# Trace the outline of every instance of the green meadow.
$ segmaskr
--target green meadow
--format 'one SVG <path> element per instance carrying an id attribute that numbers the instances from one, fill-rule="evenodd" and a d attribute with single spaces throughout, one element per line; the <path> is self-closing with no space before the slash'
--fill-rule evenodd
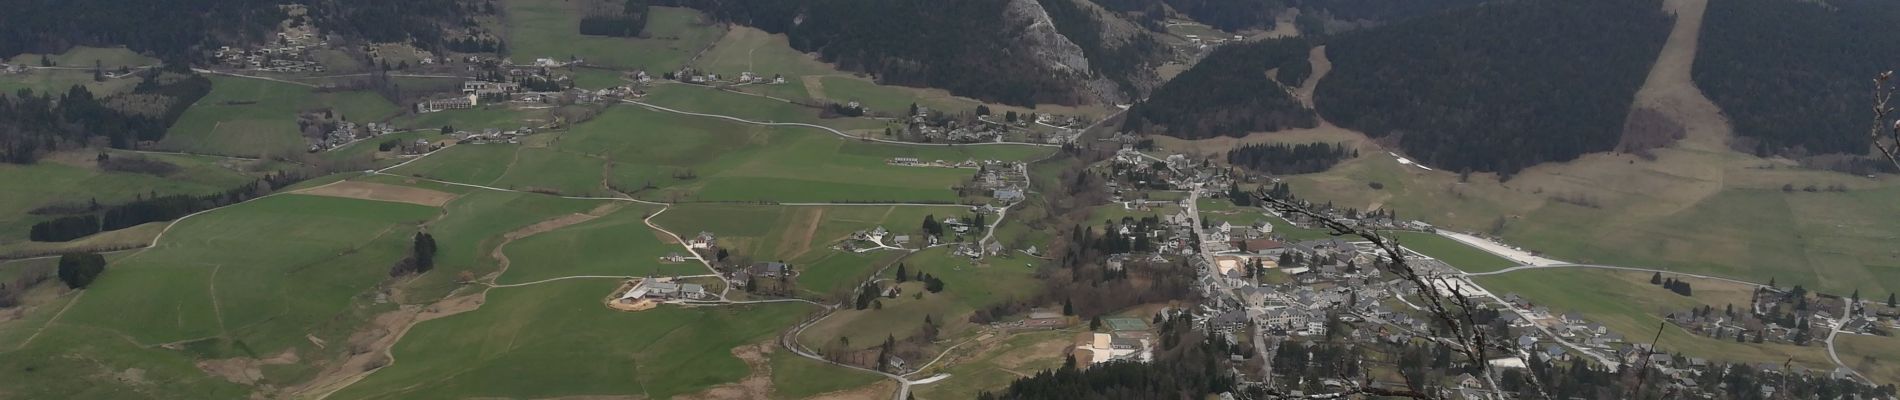
<path id="1" fill-rule="evenodd" d="M 529 62 L 537 58 L 552 58 L 563 61 L 576 56 L 587 64 L 622 69 L 645 69 L 654 73 L 675 70 L 695 53 L 713 43 L 719 34 L 698 12 L 682 8 L 652 7 L 646 28 L 640 38 L 627 38 L 581 35 L 578 26 L 584 11 L 593 6 L 606 5 L 606 1 L 584 0 L 562 1 L 528 0 L 508 0 L 502 2 L 510 54 L 518 62 Z"/>
<path id="2" fill-rule="evenodd" d="M 165 139 L 159 141 L 159 147 L 170 150 L 216 154 L 254 156 L 281 154 L 304 151 L 307 144 L 298 129 L 297 118 L 300 111 L 330 109 L 341 118 L 360 123 L 383 120 L 397 113 L 397 107 L 380 96 L 365 92 L 332 92 L 318 93 L 307 87 L 263 80 L 212 76 L 213 90 L 189 108 L 168 131 Z"/>
<path id="3" fill-rule="evenodd" d="M 492 289 L 481 309 L 418 324 L 393 350 L 396 362 L 331 396 L 338 399 L 453 399 L 479 397 L 546 398 L 573 396 L 642 394 L 654 398 L 666 398 L 736 381 L 750 373 L 746 364 L 731 354 L 733 347 L 764 341 L 816 309 L 803 303 L 702 308 L 665 307 L 634 313 L 614 311 L 601 302 L 620 282 L 569 280 L 519 287 Z M 525 259 L 516 262 L 533 265 L 541 260 Z"/>
<path id="4" fill-rule="evenodd" d="M 1385 232 L 1389 236 L 1395 238 L 1403 247 L 1444 262 L 1460 270 L 1468 272 L 1483 272 L 1494 271 L 1519 265 L 1519 264 L 1483 250 L 1436 234 L 1429 233 L 1404 231 L 1405 232 Z"/>
<path id="5" fill-rule="evenodd" d="M 661 238 L 664 234 L 648 228 L 644 223 L 644 218 L 659 207 L 629 204 L 611 213 L 593 220 L 549 232 L 527 237 L 508 244 L 504 251 L 512 261 L 508 271 L 496 280 L 500 284 L 522 283 L 569 276 L 624 276 L 628 277 L 709 274 L 703 265 L 693 261 L 675 264 L 661 264 L 659 258 L 670 253 L 685 253 L 681 245 L 664 243 Z"/>
<path id="6" fill-rule="evenodd" d="M 596 200 L 575 200 L 528 193 L 503 192 L 451 186 L 447 190 L 462 189 L 468 192 L 443 206 L 443 214 L 427 226 L 439 244 L 435 271 L 417 277 L 409 283 L 401 300 L 406 303 L 422 303 L 437 300 L 466 285 L 457 282 L 457 276 L 464 272 L 479 277 L 497 271 L 500 263 L 490 255 L 496 247 L 502 245 L 504 234 L 547 220 L 571 214 L 589 212 L 605 202 Z"/>
<path id="7" fill-rule="evenodd" d="M 938 247 L 914 253 L 900 261 L 910 273 L 925 272 L 945 281 L 944 291 L 937 293 L 927 293 L 920 282 L 912 281 L 899 284 L 904 293 L 894 298 L 881 298 L 882 308 L 861 310 L 843 309 L 802 333 L 798 339 L 809 348 L 821 349 L 839 338 L 845 338 L 853 349 L 874 347 L 887 337 L 902 339 L 917 335 L 922 329 L 924 316 L 929 316 L 942 327 L 942 337 L 953 337 L 976 327 L 967 318 L 977 309 L 1008 301 L 1029 299 L 1043 287 L 1034 275 L 1035 267 L 1041 260 L 1025 257 L 992 257 L 982 264 L 973 264 L 968 258 L 951 255 L 949 247 Z M 885 272 L 892 275 L 895 271 L 894 267 Z M 922 292 L 921 299 L 913 296 Z"/>
<path id="8" fill-rule="evenodd" d="M 802 399 L 825 393 L 857 388 L 881 382 L 885 377 L 860 371 L 848 369 L 801 357 L 787 350 L 777 349 L 768 356 L 772 372 L 772 383 L 776 399 Z"/>
<path id="9" fill-rule="evenodd" d="M 45 55 L 28 53 L 14 56 L 6 63 L 33 66 L 40 66 L 42 57 L 61 67 L 91 68 L 96 65 L 113 71 L 120 67 L 138 67 L 158 64 L 158 60 L 134 52 L 124 47 L 113 47 L 107 48 L 83 46 L 76 46 L 63 53 Z M 87 71 L 88 77 L 91 71 Z"/>
<path id="10" fill-rule="evenodd" d="M 217 158 L 158 154 L 137 155 L 115 150 L 108 153 L 116 157 L 145 157 L 181 166 L 180 171 L 164 177 L 137 173 L 105 171 L 97 167 L 92 153 L 82 151 L 63 155 L 29 165 L 0 163 L 0 193 L 8 194 L 0 197 L 0 244 L 25 240 L 32 224 L 52 218 L 28 213 L 33 209 L 58 203 L 84 204 L 95 200 L 101 204 L 112 204 L 130 201 L 139 196 L 181 194 L 205 195 L 220 192 L 251 181 L 250 176 L 245 172 L 222 166 Z"/>

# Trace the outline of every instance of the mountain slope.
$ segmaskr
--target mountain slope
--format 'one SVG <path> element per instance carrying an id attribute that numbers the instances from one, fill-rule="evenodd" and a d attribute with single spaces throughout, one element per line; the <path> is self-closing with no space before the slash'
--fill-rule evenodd
<path id="1" fill-rule="evenodd" d="M 1404 151 L 1420 161 L 1453 170 L 1495 171 L 1509 174 L 1541 162 L 1571 160 L 1584 153 L 1613 150 L 1629 108 L 1673 23 L 1655 0 L 1616 0 L 1586 1 L 1524 0 L 1490 4 L 1348 34 L 1330 41 L 1327 51 L 1336 68 L 1318 87 L 1314 101 L 1321 115 L 1331 122 L 1376 137 L 1393 137 Z"/>
<path id="2" fill-rule="evenodd" d="M 1900 3 L 1874 0 L 1845 0 L 1817 2 L 1782 0 L 1722 0 L 1709 2 L 1692 77 L 1697 85 L 1732 118 L 1737 134 L 1755 141 L 1739 145 L 1760 155 L 1775 153 L 1866 153 L 1868 145 L 1867 124 L 1871 77 L 1900 65 L 1900 43 L 1891 39 L 1900 36 Z"/>
<path id="3" fill-rule="evenodd" d="M 975 0 L 947 2 L 916 0 L 767 0 L 740 2 L 705 0 L 672 0 L 669 4 L 698 8 L 717 20 L 751 26 L 773 33 L 785 33 L 795 49 L 811 53 L 844 69 L 875 74 L 881 83 L 944 88 L 961 95 L 1013 105 L 1084 103 L 1121 98 L 1112 86 L 1094 82 L 1106 76 L 1091 55 L 1121 60 L 1122 49 L 1137 49 L 1104 34 L 1106 23 L 1081 17 L 1095 13 L 1055 1 L 1015 0 Z M 1138 70 L 1152 61 L 1109 61 L 1111 71 Z M 1156 57 L 1163 53 L 1138 51 L 1141 58 Z M 1065 33 L 1090 36 L 1079 42 Z M 1042 3 L 1059 4 L 1054 13 Z"/>

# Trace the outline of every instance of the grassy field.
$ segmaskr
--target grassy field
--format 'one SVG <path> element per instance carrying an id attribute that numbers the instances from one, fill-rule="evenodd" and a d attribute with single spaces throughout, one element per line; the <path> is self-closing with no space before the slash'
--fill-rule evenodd
<path id="1" fill-rule="evenodd" d="M 487 185 L 495 182 L 507 172 L 522 146 L 507 144 L 469 144 L 453 146 L 440 150 L 422 159 L 407 164 L 389 172 L 401 175 L 413 175 L 454 182 L 481 185 Z"/>
<path id="2" fill-rule="evenodd" d="M 1396 238 L 1403 247 L 1447 263 L 1454 267 L 1467 272 L 1487 272 L 1517 266 L 1516 263 L 1485 251 L 1436 234 L 1419 232 L 1387 232 L 1391 236 Z"/>
<path id="3" fill-rule="evenodd" d="M 1266 213 L 1263 209 L 1251 207 L 1244 208 L 1235 206 L 1231 202 L 1224 199 L 1205 199 L 1199 199 L 1197 205 L 1202 213 L 1201 217 L 1214 224 L 1225 222 L 1235 225 L 1251 225 L 1258 221 L 1266 221 L 1274 227 L 1273 233 L 1294 241 L 1314 240 L 1332 238 L 1330 231 L 1300 227 L 1292 224 L 1283 219 Z"/>
<path id="4" fill-rule="evenodd" d="M 690 56 L 715 42 L 720 31 L 708 24 L 700 14 L 689 9 L 662 7 L 653 7 L 645 30 L 641 38 L 624 38 L 580 35 L 578 25 L 587 8 L 609 4 L 605 1 L 585 0 L 561 1 L 531 0 L 509 0 L 503 2 L 509 55 L 517 61 L 527 62 L 537 58 L 553 58 L 559 60 L 577 57 L 592 65 L 623 69 L 644 69 L 654 73 L 677 70 Z"/>
<path id="5" fill-rule="evenodd" d="M 1841 334 L 1835 339 L 1836 346 L 1842 361 L 1870 379 L 1880 384 L 1890 385 L 1900 383 L 1900 361 L 1900 343 L 1900 339 L 1892 337 Z"/>
<path id="6" fill-rule="evenodd" d="M 23 89 L 30 90 L 37 94 L 62 95 L 75 85 L 83 86 L 96 97 L 103 98 L 111 95 L 129 91 L 140 81 L 133 77 L 95 81 L 92 71 L 66 70 L 32 70 L 21 74 L 0 75 L 0 96 L 11 96 Z"/>
<path id="7" fill-rule="evenodd" d="M 865 118 L 839 118 L 827 119 L 819 117 L 820 109 L 757 96 L 727 92 L 708 87 L 686 84 L 664 84 L 648 87 L 648 96 L 641 100 L 649 103 L 682 111 L 727 115 L 762 122 L 792 122 L 822 125 L 842 130 L 873 129 L 882 130 L 888 123 Z"/>
<path id="8" fill-rule="evenodd" d="M 212 194 L 243 184 L 252 180 L 245 172 L 222 166 L 217 158 L 155 154 L 142 156 L 175 164 L 181 167 L 180 172 L 164 177 L 145 174 L 103 171 L 97 167 L 93 152 L 78 151 L 58 154 L 32 165 L 0 164 L 0 193 L 8 193 L 0 198 L 0 244 L 26 240 L 30 225 L 51 218 L 28 214 L 31 209 L 62 202 L 86 203 L 95 200 L 102 204 L 120 203 L 155 192 L 161 194 Z M 132 157 L 130 152 L 110 151 L 115 157 Z"/>
<path id="9" fill-rule="evenodd" d="M 922 289 L 921 283 L 913 281 L 902 284 L 904 294 L 897 297 L 880 299 L 883 309 L 842 310 L 804 332 L 798 340 L 812 348 L 823 348 L 841 338 L 847 338 L 854 350 L 877 346 L 886 337 L 906 338 L 916 335 L 923 325 L 923 316 L 928 315 L 942 326 L 942 337 L 953 337 L 976 327 L 967 321 L 969 316 L 976 309 L 1006 301 L 1027 299 L 1041 289 L 1041 284 L 1033 276 L 1035 259 L 1020 257 L 987 259 L 988 264 L 973 265 L 969 259 L 950 255 L 948 247 L 939 247 L 915 253 L 901 261 L 912 274 L 920 271 L 937 277 L 945 282 L 944 292 L 928 293 Z M 913 298 L 913 293 L 924 293 L 921 299 Z"/>
<path id="10" fill-rule="evenodd" d="M 97 65 L 110 70 L 115 70 L 120 67 L 137 67 L 157 64 L 158 60 L 139 54 L 123 47 L 106 48 L 82 46 L 76 46 L 60 54 L 45 55 L 28 53 L 14 56 L 6 63 L 31 66 L 40 66 L 43 57 L 60 67 L 72 67 L 91 68 Z"/>
<path id="11" fill-rule="evenodd" d="M 881 376 L 835 366 L 801 357 L 782 349 L 772 353 L 769 358 L 773 373 L 772 382 L 775 392 L 774 398 L 783 399 L 802 399 L 825 393 L 857 388 L 885 381 Z"/>
<path id="12" fill-rule="evenodd" d="M 1719 281 L 1680 277 L 1690 282 L 1695 289 L 1692 297 L 1681 296 L 1647 282 L 1652 274 L 1639 272 L 1569 269 L 1554 270 L 1529 270 L 1475 278 L 1480 285 L 1497 295 L 1516 293 L 1538 304 L 1550 307 L 1553 313 L 1578 312 L 1588 320 L 1600 323 L 1627 338 L 1641 338 L 1646 341 L 1653 336 L 1664 315 L 1706 305 L 1720 310 L 1732 303 L 1742 308 L 1748 302 L 1752 288 Z M 1731 339 L 1716 339 L 1691 334 L 1669 323 L 1664 329 L 1658 346 L 1665 351 L 1680 352 L 1687 356 L 1734 362 L 1779 364 L 1790 359 L 1808 368 L 1831 369 L 1824 347 L 1769 344 L 1736 343 Z"/>
<path id="13" fill-rule="evenodd" d="M 616 107 L 562 135 L 555 147 L 564 151 L 594 155 L 610 160 L 612 171 L 608 179 L 617 188 L 658 188 L 634 194 L 639 197 L 664 201 L 762 201 L 791 202 L 866 201 L 958 201 L 956 193 L 951 188 L 973 175 L 973 170 L 888 166 L 890 157 L 953 160 L 983 159 L 1026 160 L 1045 154 L 1047 149 L 1016 146 L 910 146 L 875 144 L 848 140 L 810 128 L 757 126 L 704 117 L 694 117 L 629 107 Z"/>
<path id="14" fill-rule="evenodd" d="M 640 277 L 703 274 L 709 272 L 697 262 L 663 264 L 657 259 L 670 253 L 684 253 L 678 245 L 663 243 L 662 234 L 646 227 L 642 220 L 658 207 L 631 204 L 597 219 L 546 233 L 527 237 L 509 244 L 504 250 L 511 260 L 511 268 L 496 281 L 501 284 L 529 282 L 559 277 L 586 275 Z"/>
<path id="15" fill-rule="evenodd" d="M 428 228 L 437 241 L 439 250 L 434 272 L 420 276 L 411 281 L 399 301 L 410 303 L 432 302 L 465 285 L 456 282 L 456 275 L 464 271 L 479 277 L 495 271 L 499 266 L 498 261 L 490 256 L 495 247 L 502 243 L 504 234 L 550 219 L 571 214 L 589 212 L 604 203 L 594 200 L 571 200 L 542 195 L 473 189 L 443 207 L 444 214 L 430 224 Z"/>
<path id="16" fill-rule="evenodd" d="M 476 132 L 489 128 L 502 129 L 511 129 L 540 126 L 551 120 L 545 111 L 537 110 L 520 110 L 504 107 L 485 107 L 472 109 L 448 110 L 428 113 L 407 115 L 394 119 L 391 124 L 404 129 L 438 129 L 444 126 L 449 126 L 456 130 Z"/>
<path id="17" fill-rule="evenodd" d="M 956 361 L 941 372 L 952 374 L 950 379 L 914 389 L 916 398 L 927 400 L 976 398 L 982 391 L 999 391 L 1018 379 L 1035 374 L 1043 370 L 1060 368 L 1066 356 L 1076 343 L 1077 332 L 1063 330 L 1020 333 L 993 340 L 993 343 L 981 343 L 970 349 L 959 348 Z"/>
<path id="18" fill-rule="evenodd" d="M 281 195 L 224 208 L 179 222 L 157 247 L 114 261 L 106 272 L 56 318 L 33 325 L 8 325 L 7 330 L 43 330 L 36 340 L 17 349 L 6 347 L 0 363 L 28 374 L 0 374 L 0 385 L 7 386 L 10 395 L 60 394 L 52 397 L 80 398 L 146 397 L 153 393 L 188 393 L 207 398 L 243 397 L 249 391 L 203 373 L 191 364 L 194 359 L 273 356 L 288 351 L 319 359 L 323 351 L 305 337 L 343 344 L 368 311 L 362 294 L 387 277 L 387 267 L 406 252 L 413 225 L 434 214 L 430 208 L 406 204 L 296 195 Z M 305 374 L 315 367 L 294 365 L 266 372 L 266 381 Z M 96 379 L 122 374 L 133 374 L 127 379 Z"/>
<path id="19" fill-rule="evenodd" d="M 490 184 L 499 187 L 526 191 L 551 192 L 569 196 L 585 196 L 606 194 L 603 185 L 604 161 L 600 159 L 546 148 L 523 147 L 514 154 L 512 163 L 507 165 L 507 170 Z"/>
<path id="20" fill-rule="evenodd" d="M 799 52 L 791 48 L 785 35 L 767 33 L 756 28 L 741 26 L 732 26 L 695 64 L 696 68 L 725 76 L 737 76 L 743 72 L 752 72 L 768 78 L 776 74 L 785 77 L 788 82 L 785 86 L 801 86 L 797 77 L 838 73 L 837 71 L 809 54 Z"/>
<path id="21" fill-rule="evenodd" d="M 364 92 L 339 92 L 317 93 L 306 87 L 262 80 L 213 76 L 213 91 L 196 103 L 168 130 L 166 138 L 160 141 L 159 147 L 170 150 L 218 154 L 254 156 L 302 152 L 307 144 L 298 129 L 297 115 L 300 111 L 331 109 L 343 118 L 360 123 L 382 120 L 395 114 L 398 108 L 379 96 Z"/>
<path id="22" fill-rule="evenodd" d="M 494 289 L 480 309 L 419 324 L 393 349 L 397 362 L 332 396 L 339 399 L 409 398 L 448 399 L 478 397 L 545 398 L 569 396 L 642 394 L 654 398 L 666 398 L 736 381 L 748 373 L 746 364 L 729 353 L 733 347 L 763 340 L 801 318 L 814 308 L 801 304 L 763 305 L 687 309 L 670 306 L 636 313 L 617 312 L 600 304 L 618 282 L 561 281 L 531 286 Z M 524 265 L 540 262 L 525 258 Z"/>
<path id="23" fill-rule="evenodd" d="M 622 73 L 614 70 L 587 68 L 576 68 L 569 70 L 574 80 L 575 86 L 584 89 L 597 89 L 627 85 L 629 81 L 621 77 Z"/>
<path id="24" fill-rule="evenodd" d="M 686 204 L 677 206 L 655 218 L 655 223 L 684 236 L 704 231 L 715 233 L 721 244 L 736 256 L 757 261 L 780 261 L 792 263 L 799 272 L 799 287 L 809 294 L 829 299 L 834 293 L 848 290 L 901 253 L 885 250 L 866 253 L 848 253 L 828 248 L 858 231 L 883 226 L 894 234 L 912 235 L 912 248 L 922 246 L 921 222 L 927 214 L 939 218 L 967 214 L 967 210 L 959 207 L 883 206 L 776 206 L 709 204 Z"/>

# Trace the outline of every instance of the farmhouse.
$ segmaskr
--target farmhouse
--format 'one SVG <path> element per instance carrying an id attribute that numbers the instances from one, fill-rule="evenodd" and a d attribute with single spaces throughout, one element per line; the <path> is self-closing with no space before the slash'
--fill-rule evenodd
<path id="1" fill-rule="evenodd" d="M 686 241 L 687 246 L 692 249 L 708 249 L 714 247 L 716 244 L 716 238 L 711 232 L 702 232 L 695 237 Z"/>
<path id="2" fill-rule="evenodd" d="M 478 105 L 478 95 L 474 94 L 468 94 L 465 96 L 452 97 L 446 98 L 425 100 L 416 104 L 416 112 L 423 113 L 454 109 L 467 109 Z"/>
<path id="3" fill-rule="evenodd" d="M 777 277 L 787 273 L 788 265 L 778 262 L 762 262 L 753 264 L 748 271 L 752 276 L 763 277 Z"/>
<path id="4" fill-rule="evenodd" d="M 644 290 L 644 296 L 650 298 L 674 299 L 679 298 L 696 300 L 705 298 L 708 294 L 702 285 L 687 283 L 657 282 L 644 284 L 635 291 Z"/>

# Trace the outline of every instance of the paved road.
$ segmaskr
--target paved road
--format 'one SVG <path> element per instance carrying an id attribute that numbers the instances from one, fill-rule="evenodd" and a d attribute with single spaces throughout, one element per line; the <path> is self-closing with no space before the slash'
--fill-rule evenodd
<path id="1" fill-rule="evenodd" d="M 1484 276 L 1495 275 L 1526 270 L 1579 268 L 1619 270 L 1628 271 L 1652 272 L 1721 281 L 1755 287 L 1762 287 L 1767 285 L 1758 283 L 1723 277 L 1656 269 L 1633 267 L 1587 264 L 1554 264 L 1550 265 L 1526 265 L 1507 268 L 1495 271 L 1483 272 L 1472 272 L 1464 273 L 1465 276 Z"/>
<path id="2" fill-rule="evenodd" d="M 724 119 L 744 123 L 768 126 L 793 126 L 814 128 L 823 130 L 845 138 L 888 144 L 914 146 L 939 146 L 943 147 L 966 146 L 1023 146 L 1046 147 L 1061 147 L 1060 145 L 1040 143 L 1016 142 L 946 143 L 921 143 L 855 136 L 827 126 L 803 123 L 755 121 L 727 115 L 700 113 L 674 109 L 634 100 L 621 100 L 625 103 L 633 104 L 655 110 L 680 114 Z"/>

